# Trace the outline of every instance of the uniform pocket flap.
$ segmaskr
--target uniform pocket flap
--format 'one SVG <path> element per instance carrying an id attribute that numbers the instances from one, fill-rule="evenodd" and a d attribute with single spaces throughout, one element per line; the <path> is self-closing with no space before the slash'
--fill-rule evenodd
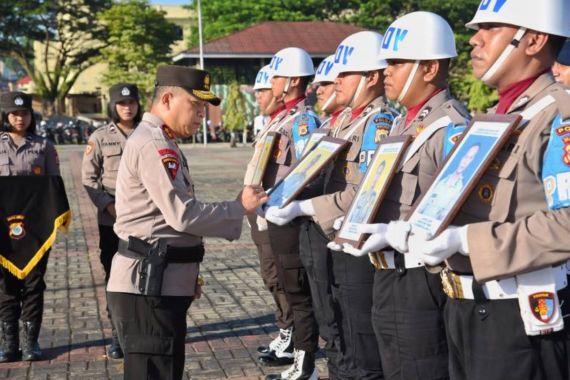
<path id="1" fill-rule="evenodd" d="M 122 151 L 122 149 L 120 145 L 118 144 L 116 145 L 112 145 L 104 146 L 102 149 L 102 154 L 105 156 L 110 156 L 121 155 Z"/>
<path id="2" fill-rule="evenodd" d="M 152 336 L 142 335 L 126 335 L 123 349 L 128 353 L 154 354 L 171 356 L 173 353 L 174 339 L 172 338 Z"/>

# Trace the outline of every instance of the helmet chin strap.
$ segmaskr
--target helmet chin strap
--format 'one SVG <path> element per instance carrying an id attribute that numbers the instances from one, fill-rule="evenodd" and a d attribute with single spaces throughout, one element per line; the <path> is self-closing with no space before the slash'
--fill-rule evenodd
<path id="1" fill-rule="evenodd" d="M 420 61 L 416 60 L 409 74 L 405 84 L 397 99 L 397 102 L 401 103 L 404 98 L 409 90 L 419 67 Z"/>
<path id="2" fill-rule="evenodd" d="M 336 98 L 336 94 L 333 90 L 333 92 L 329 97 L 326 102 L 325 102 L 321 108 L 321 109 L 323 112 L 327 110 L 327 109 L 330 105 Z"/>
<path id="3" fill-rule="evenodd" d="M 291 77 L 287 77 L 287 80 L 284 87 L 283 92 L 280 98 L 280 101 L 283 102 L 284 102 L 285 97 L 286 97 L 290 87 L 291 81 Z"/>
<path id="4" fill-rule="evenodd" d="M 361 77 L 358 85 L 350 101 L 347 106 L 348 107 L 353 108 L 354 106 L 355 101 L 357 100 L 361 93 L 364 88 L 366 81 L 366 74 L 361 74 Z"/>
<path id="5" fill-rule="evenodd" d="M 515 34 L 512 40 L 493 64 L 485 73 L 482 77 L 481 80 L 486 83 L 490 81 L 496 73 L 498 69 L 502 66 L 504 62 L 515 48 L 517 48 L 519 44 L 527 29 L 523 27 L 520 27 Z"/>

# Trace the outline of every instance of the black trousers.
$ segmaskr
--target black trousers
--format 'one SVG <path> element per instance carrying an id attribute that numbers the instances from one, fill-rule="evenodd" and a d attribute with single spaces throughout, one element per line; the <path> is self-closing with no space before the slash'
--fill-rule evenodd
<path id="1" fill-rule="evenodd" d="M 329 240 L 316 223 L 306 220 L 300 225 L 300 258 L 307 274 L 311 292 L 314 313 L 317 321 L 320 335 L 326 342 L 325 350 L 328 361 L 329 378 L 333 380 L 338 379 L 344 379 L 354 373 L 354 369 L 343 355 L 340 329 L 338 324 L 340 320 L 339 311 L 333 298 L 332 289 L 332 266 L 331 253 L 326 246 Z"/>
<path id="2" fill-rule="evenodd" d="M 374 269 L 367 256 L 358 258 L 341 252 L 332 252 L 333 283 L 333 295 L 340 311 L 340 329 L 342 336 L 342 347 L 343 355 L 355 369 L 351 376 L 346 379 L 356 379 L 360 380 L 383 379 L 381 361 L 376 338 L 373 331 L 371 314 L 373 299 L 373 292 Z"/>
<path id="3" fill-rule="evenodd" d="M 397 379 L 416 380 L 436 380 L 448 378 L 448 353 L 443 313 L 445 303 L 447 296 L 443 293 L 440 274 L 432 274 L 421 268 L 376 271 L 374 279 L 374 300 L 372 314 L 374 327 L 386 380 Z"/>
<path id="4" fill-rule="evenodd" d="M 118 334 L 120 343 L 125 355 L 124 360 L 124 380 L 178 380 L 182 378 L 184 370 L 186 326 L 186 314 L 192 301 L 192 297 L 174 297 L 170 296 L 152 297 L 132 294 L 113 292 L 108 292 L 107 297 Z"/>
<path id="5" fill-rule="evenodd" d="M 276 306 L 275 315 L 277 326 L 281 329 L 285 329 L 290 328 L 293 324 L 293 315 L 285 293 L 278 280 L 277 268 L 274 255 L 271 248 L 268 231 L 259 231 L 256 221 L 256 214 L 247 216 L 251 227 L 251 233 L 252 239 L 257 249 L 260 262 L 260 268 L 262 279 L 266 288 L 267 288 L 273 297 Z"/>
<path id="6" fill-rule="evenodd" d="M 13 322 L 19 320 L 41 324 L 43 314 L 44 300 L 44 292 L 46 288 L 44 277 L 46 270 L 50 251 L 48 251 L 26 277 L 21 280 L 16 277 L 3 267 L 0 267 L 0 321 Z"/>
<path id="7" fill-rule="evenodd" d="M 272 252 L 274 253 L 277 266 L 278 279 L 284 290 L 293 314 L 293 342 L 295 348 L 312 353 L 316 353 L 318 349 L 318 339 L 319 335 L 317 322 L 314 314 L 309 284 L 306 272 L 301 262 L 299 250 L 299 234 L 300 230 L 298 220 L 283 226 L 278 226 L 268 222 L 268 230 Z"/>
<path id="8" fill-rule="evenodd" d="M 542 336 L 526 336 L 517 299 L 497 300 L 478 302 L 471 300 L 461 300 L 449 299 L 445 307 L 445 314 L 450 354 L 450 375 L 453 380 L 502 380 L 506 379 L 529 380 L 566 380 L 570 377 L 568 371 L 567 336 L 568 326 L 562 331 Z M 562 315 L 568 315 L 570 299 L 558 292 L 562 306 Z"/>
<path id="9" fill-rule="evenodd" d="M 99 232 L 99 240 L 100 256 L 100 260 L 105 272 L 105 285 L 108 281 L 109 277 L 111 268 L 112 260 L 118 249 L 119 239 L 115 233 L 112 226 L 98 224 Z"/>

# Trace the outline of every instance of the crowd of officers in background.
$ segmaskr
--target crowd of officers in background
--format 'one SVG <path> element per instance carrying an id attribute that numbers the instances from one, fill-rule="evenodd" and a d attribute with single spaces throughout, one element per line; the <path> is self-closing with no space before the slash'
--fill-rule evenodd
<path id="1" fill-rule="evenodd" d="M 499 92 L 499 103 L 487 113 L 521 115 L 523 120 L 449 227 L 435 238 L 411 234 L 408 218 L 414 204 L 423 195 L 472 118 L 463 103 L 454 98 L 448 87 L 450 63 L 457 54 L 453 30 L 443 18 L 431 12 L 413 12 L 396 19 L 383 34 L 371 31 L 358 32 L 342 40 L 335 53 L 323 60 L 315 72 L 310 54 L 297 47 L 282 49 L 258 73 L 254 86 L 263 122 L 254 142 L 254 153 L 246 169 L 243 190 L 233 202 L 203 203 L 197 200 L 186 160 L 175 140 L 189 137 L 199 129 L 207 104 L 219 105 L 220 99 L 210 92 L 210 74 L 201 70 L 168 65 L 159 67 L 150 112 L 143 113 L 137 86 L 123 82 L 110 87 L 109 124 L 90 135 L 83 158 L 82 181 L 98 212 L 101 262 L 105 270 L 109 304 L 108 311 L 113 331 L 108 357 L 125 360 L 125 379 L 181 379 L 184 366 L 185 315 L 193 300 L 200 297 L 203 283 L 197 273 L 204 254 L 203 235 L 237 239 L 241 233 L 241 220 L 246 214 L 257 249 L 263 282 L 274 298 L 278 336 L 266 346 L 257 348 L 261 365 L 289 367 L 266 379 L 318 380 L 315 362 L 320 337 L 324 339 L 329 379 L 569 379 L 570 371 L 569 329 L 563 322 L 568 313 L 568 279 L 570 203 L 570 48 L 570 1 L 483 0 L 468 27 L 473 29 L 471 61 L 475 77 Z M 27 278 L 19 281 L 2 267 L 0 271 L 0 362 L 41 359 L 39 344 L 47 254 Z M 36 134 L 30 95 L 12 91 L 1 95 L 0 175 L 60 175 L 54 144 Z M 387 136 L 412 136 L 417 142 L 397 171 L 373 223 L 359 225 L 358 231 L 369 235 L 361 249 L 333 242 L 379 143 Z M 317 130 L 350 142 L 349 147 L 293 202 L 283 208 L 261 206 L 267 199 L 266 194 L 300 158 L 311 134 Z M 261 183 L 252 183 L 265 137 L 272 131 L 281 135 L 269 161 Z M 306 102 L 307 87 L 316 84 L 319 117 Z M 19 341 L 19 319 L 23 329 L 23 342 Z M 389 106 L 398 103 L 402 114 Z"/>

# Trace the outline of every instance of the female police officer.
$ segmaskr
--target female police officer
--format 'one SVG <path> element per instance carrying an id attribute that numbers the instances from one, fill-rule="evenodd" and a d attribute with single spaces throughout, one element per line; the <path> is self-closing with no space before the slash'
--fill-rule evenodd
<path id="1" fill-rule="evenodd" d="M 111 122 L 107 125 L 96 130 L 89 139 L 84 155 L 82 169 L 82 182 L 91 200 L 97 208 L 98 214 L 100 260 L 105 270 L 105 282 L 108 282 L 112 259 L 117 251 L 119 239 L 112 229 L 116 218 L 114 197 L 118 170 L 121 157 L 127 139 L 142 118 L 142 111 L 139 101 L 138 89 L 136 85 L 123 83 L 119 83 L 112 86 L 109 90 L 110 99 L 108 112 Z M 112 327 L 112 343 L 108 350 L 108 356 L 114 359 L 121 359 L 123 355 L 109 310 L 108 314 Z"/>
<path id="2" fill-rule="evenodd" d="M 22 359 L 30 361 L 37 360 L 41 357 L 41 352 L 37 341 L 42 320 L 43 308 L 43 293 L 46 287 L 43 277 L 45 273 L 49 254 L 48 250 L 39 262 L 24 279 L 20 280 L 3 267 L 0 267 L 0 329 L 1 333 L 0 362 L 7 362 L 16 360 L 19 353 L 19 335 L 18 320 L 22 319 L 24 331 L 22 346 Z M 55 148 L 51 142 L 35 134 L 36 123 L 33 117 L 32 100 L 30 96 L 21 92 L 11 92 L 0 95 L 1 121 L 2 132 L 0 134 L 0 176 L 52 175 L 59 175 L 59 165 Z"/>

